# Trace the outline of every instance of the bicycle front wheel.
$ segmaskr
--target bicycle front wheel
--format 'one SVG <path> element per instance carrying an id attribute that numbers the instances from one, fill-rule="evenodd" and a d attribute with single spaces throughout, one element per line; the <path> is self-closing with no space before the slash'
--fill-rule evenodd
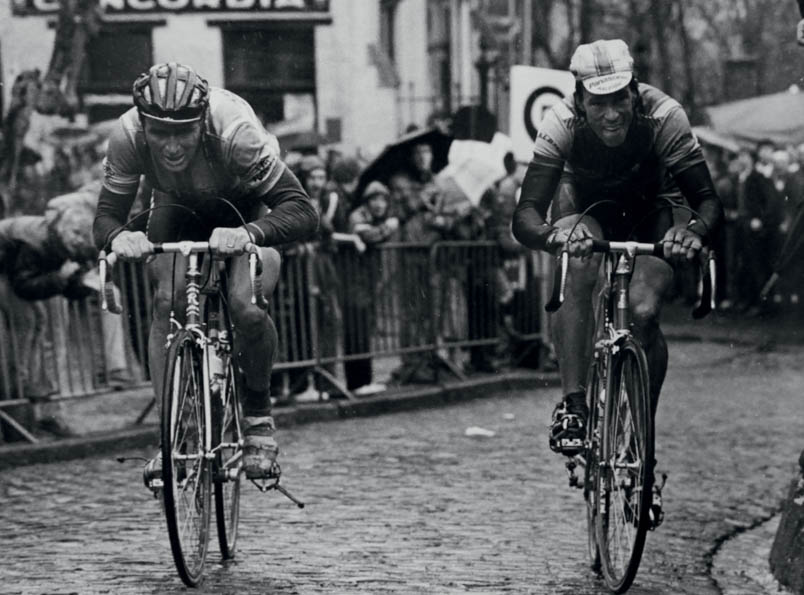
<path id="1" fill-rule="evenodd" d="M 637 573 L 649 525 L 649 510 L 651 502 L 653 456 L 654 452 L 654 431 L 648 388 L 648 369 L 644 350 L 636 340 L 628 337 L 613 358 L 604 414 L 600 472 L 597 488 L 597 535 L 604 577 L 609 588 L 617 593 L 623 593 L 629 588 Z"/>
<path id="2" fill-rule="evenodd" d="M 205 452 L 206 424 L 202 375 L 202 353 L 196 344 L 193 335 L 186 331 L 179 331 L 171 343 L 167 355 L 163 393 L 164 404 L 162 416 L 163 498 L 169 537 L 174 561 L 179 574 L 186 586 L 197 586 L 201 580 L 207 552 L 211 511 L 211 490 L 210 465 Z"/>
<path id="3" fill-rule="evenodd" d="M 218 539 L 221 553 L 224 559 L 232 559 L 235 554 L 240 508 L 240 495 L 242 472 L 242 411 L 240 399 L 241 376 L 234 361 L 230 358 L 226 377 L 220 394 L 216 396 L 213 403 L 214 419 L 214 440 L 217 448 L 215 458 L 214 496 Z"/>

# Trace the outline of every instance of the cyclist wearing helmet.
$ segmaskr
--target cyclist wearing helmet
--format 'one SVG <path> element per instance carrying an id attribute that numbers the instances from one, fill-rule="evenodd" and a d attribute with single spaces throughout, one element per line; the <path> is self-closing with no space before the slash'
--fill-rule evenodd
<path id="1" fill-rule="evenodd" d="M 229 307 L 236 330 L 235 347 L 245 376 L 244 415 L 244 469 L 248 478 L 261 477 L 269 470 L 278 453 L 269 392 L 271 369 L 278 340 L 275 326 L 266 312 L 251 304 L 247 257 L 242 252 L 249 241 L 261 246 L 264 294 L 270 297 L 279 276 L 280 255 L 272 246 L 307 238 L 318 228 L 317 212 L 293 173 L 279 160 L 277 140 L 266 132 L 248 103 L 226 90 L 212 87 L 189 66 L 169 63 L 156 65 L 138 77 L 133 86 L 134 106 L 120 117 L 110 137 L 103 168 L 104 177 L 93 228 L 97 247 L 111 249 L 125 260 L 139 258 L 148 253 L 152 242 L 208 239 L 211 249 L 224 256 L 232 256 L 230 267 Z M 172 255 L 156 255 L 148 264 L 154 292 L 153 315 L 149 339 L 150 368 L 160 407 L 166 339 L 172 302 L 183 297 L 184 266 L 174 266 Z M 146 232 L 122 228 L 136 195 L 141 176 L 154 188 Z M 158 476 L 162 467 L 158 456 L 146 467 L 146 475 Z M 231 207 L 216 198 L 226 197 L 244 214 L 245 226 Z M 184 312 L 182 304 L 175 304 L 175 312 Z"/>
<path id="2" fill-rule="evenodd" d="M 552 449 L 572 457 L 584 439 L 588 409 L 585 399 L 585 378 L 591 354 L 590 339 L 594 329 L 592 306 L 600 261 L 599 255 L 591 256 L 592 238 L 665 242 L 665 256 L 672 260 L 692 260 L 701 249 L 704 237 L 712 232 L 722 216 L 722 209 L 698 143 L 680 104 L 654 87 L 636 82 L 633 71 L 633 60 L 623 40 L 602 40 L 578 46 L 569 65 L 576 79 L 575 94 L 550 108 L 541 124 L 513 220 L 513 232 L 518 241 L 532 249 L 554 252 L 567 241 L 571 257 L 564 305 L 550 317 L 565 398 L 554 410 L 549 442 Z M 667 367 L 667 347 L 659 326 L 660 303 L 672 285 L 673 269 L 665 260 L 650 256 L 639 256 L 631 283 L 634 331 L 646 349 L 649 363 L 654 412 Z M 669 201 L 680 201 L 680 193 L 699 214 L 701 219 L 675 225 Z M 604 199 L 615 202 L 598 206 L 581 219 L 579 215 L 594 202 Z"/>

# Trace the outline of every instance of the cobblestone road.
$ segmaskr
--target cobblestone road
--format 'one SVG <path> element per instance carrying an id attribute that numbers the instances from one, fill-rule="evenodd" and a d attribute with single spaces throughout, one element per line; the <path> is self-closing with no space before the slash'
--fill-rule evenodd
<path id="1" fill-rule="evenodd" d="M 233 563 L 222 564 L 216 549 L 211 552 L 206 581 L 198 593 L 481 593 L 590 594 L 607 592 L 587 567 L 582 495 L 567 488 L 562 462 L 546 448 L 546 423 L 559 390 L 509 393 L 446 408 L 303 426 L 282 431 L 284 482 L 309 504 L 301 511 L 279 495 L 263 496 L 249 486 L 244 495 L 238 557 Z M 759 519 L 770 516 L 783 496 L 801 448 L 802 347 L 791 346 L 772 352 L 710 344 L 671 345 L 671 369 L 658 416 L 658 459 L 670 477 L 665 493 L 667 520 L 657 533 L 651 533 L 632 594 L 703 594 L 719 592 L 708 570 L 717 543 Z M 75 462 L 19 468 L 0 474 L 0 527 L 0 593 L 186 593 L 174 572 L 159 506 L 142 488 L 138 463 L 118 464 L 111 453 Z M 463 433 L 472 425 L 494 430 L 493 438 L 469 438 Z"/>

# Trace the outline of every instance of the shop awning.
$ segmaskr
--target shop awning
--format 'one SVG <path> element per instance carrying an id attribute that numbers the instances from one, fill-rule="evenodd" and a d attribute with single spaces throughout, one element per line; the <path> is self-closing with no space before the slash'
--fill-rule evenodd
<path id="1" fill-rule="evenodd" d="M 790 91 L 771 94 L 730 102 L 705 108 L 711 127 L 720 134 L 731 136 L 739 141 L 752 142 L 768 140 L 780 145 L 804 143 L 804 94 L 799 91 L 797 87 L 792 87 Z"/>

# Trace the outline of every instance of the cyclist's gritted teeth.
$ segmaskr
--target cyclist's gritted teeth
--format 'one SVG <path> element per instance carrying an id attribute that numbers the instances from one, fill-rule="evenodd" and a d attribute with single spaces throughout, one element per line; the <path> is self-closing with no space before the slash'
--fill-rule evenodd
<path id="1" fill-rule="evenodd" d="M 187 158 L 187 154 L 184 152 L 180 152 L 176 154 L 172 154 L 164 152 L 162 154 L 162 159 L 166 167 L 174 170 L 181 169 L 185 166 Z"/>

